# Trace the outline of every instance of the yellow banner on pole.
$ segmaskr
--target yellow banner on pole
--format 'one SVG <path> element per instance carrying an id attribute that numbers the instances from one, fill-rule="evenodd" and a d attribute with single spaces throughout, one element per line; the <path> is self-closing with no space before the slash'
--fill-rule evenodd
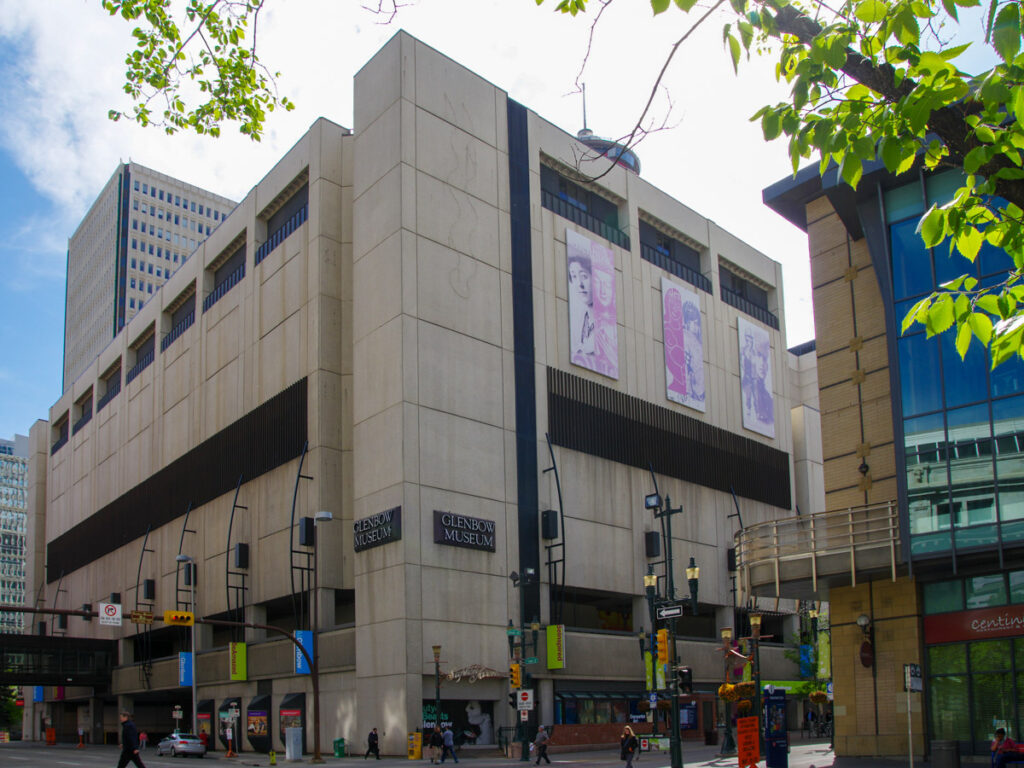
<path id="1" fill-rule="evenodd" d="M 229 645 L 229 651 L 230 679 L 233 681 L 247 681 L 247 645 L 243 642 L 231 642 Z"/>
<path id="2" fill-rule="evenodd" d="M 546 641 L 547 651 L 546 655 L 547 669 L 564 669 L 566 664 L 565 639 L 565 625 L 550 625 L 546 627 Z"/>

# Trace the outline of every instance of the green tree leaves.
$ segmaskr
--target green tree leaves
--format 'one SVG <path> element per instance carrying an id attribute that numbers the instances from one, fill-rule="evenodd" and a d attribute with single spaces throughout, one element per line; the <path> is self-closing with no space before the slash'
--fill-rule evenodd
<path id="1" fill-rule="evenodd" d="M 131 113 L 111 109 L 107 115 L 113 120 L 129 117 L 144 126 L 155 125 L 172 134 L 181 130 L 192 130 L 200 134 L 219 135 L 223 122 L 237 123 L 240 131 L 257 141 L 261 138 L 268 113 L 278 109 L 292 110 L 295 105 L 276 91 L 275 78 L 259 61 L 254 38 L 248 45 L 247 33 L 254 25 L 265 0 L 185 0 L 184 7 L 173 0 L 101 0 L 107 12 L 135 25 L 132 32 L 135 48 L 127 54 L 124 91 L 132 101 Z"/>

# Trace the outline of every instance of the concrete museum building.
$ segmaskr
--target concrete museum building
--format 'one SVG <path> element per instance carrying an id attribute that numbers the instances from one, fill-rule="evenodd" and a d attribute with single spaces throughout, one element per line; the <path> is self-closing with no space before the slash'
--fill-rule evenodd
<path id="1" fill-rule="evenodd" d="M 694 669 L 687 725 L 700 738 L 719 720 L 714 693 L 721 679 L 720 629 L 737 622 L 729 554 L 737 527 L 793 514 L 793 356 L 786 351 L 781 266 L 644 181 L 629 151 L 595 184 L 585 174 L 606 170 L 608 158 L 576 163 L 588 146 L 532 113 L 498 88 L 404 33 L 399 33 L 355 75 L 354 130 L 319 119 L 137 314 L 31 432 L 33 460 L 46 463 L 45 482 L 30 489 L 30 534 L 47 552 L 32 574 L 50 607 L 77 608 L 117 599 L 124 613 L 195 609 L 202 618 L 317 632 L 322 745 L 339 736 L 359 744 L 377 726 L 385 753 L 404 753 L 408 734 L 434 722 L 437 709 L 467 743 L 492 744 L 520 718 L 509 706 L 509 653 L 538 659 L 525 667 L 537 702 L 530 723 L 557 724 L 560 743 L 614 741 L 623 722 L 640 719 L 648 696 L 637 634 L 651 626 L 643 581 L 650 568 L 664 593 L 667 546 L 645 497 L 657 490 L 671 514 L 676 583 L 685 586 L 689 558 L 700 570 L 696 614 L 678 619 L 676 658 Z M 198 625 L 197 721 L 207 734 L 236 703 L 247 748 L 280 747 L 283 727 L 313 723 L 311 678 L 296 671 L 293 645 L 267 629 Z M 115 705 L 132 705 L 141 728 L 170 730 L 172 705 L 191 720 L 189 681 L 179 679 L 179 653 L 190 650 L 188 627 L 125 624 L 119 629 L 71 617 L 67 633 L 119 641 L 110 690 L 47 689 L 28 717 L 46 717 L 64 735 L 81 726 L 94 741 L 116 730 Z M 797 674 L 777 641 L 762 649 L 762 678 L 790 679 Z M 766 616 L 763 632 L 781 640 L 790 620 L 779 610 Z M 65 439 L 66 430 L 95 401 L 93 417 Z"/>

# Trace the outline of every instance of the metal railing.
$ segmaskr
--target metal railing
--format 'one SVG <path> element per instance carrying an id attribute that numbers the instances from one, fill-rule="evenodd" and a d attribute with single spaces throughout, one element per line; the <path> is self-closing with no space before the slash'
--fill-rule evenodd
<path id="1" fill-rule="evenodd" d="M 97 401 L 96 411 L 98 412 L 116 396 L 121 391 L 121 379 L 119 371 L 116 380 L 111 380 L 108 384 L 106 393 Z"/>
<path id="2" fill-rule="evenodd" d="M 308 203 L 291 217 L 277 230 L 269 236 L 267 241 L 260 245 L 256 252 L 254 260 L 254 266 L 259 264 L 282 242 L 288 237 L 303 223 L 307 220 L 308 214 Z"/>
<path id="3" fill-rule="evenodd" d="M 206 296 L 203 301 L 203 311 L 206 311 L 245 277 L 245 266 L 244 261 L 240 266 L 231 273 Z"/>
<path id="4" fill-rule="evenodd" d="M 641 248 L 641 258 L 663 269 L 707 293 L 712 293 L 712 283 L 707 277 L 688 266 L 677 261 L 653 247 L 642 243 Z"/>
<path id="5" fill-rule="evenodd" d="M 140 373 L 154 361 L 155 357 L 155 350 L 150 349 L 147 353 L 137 360 L 136 364 L 132 368 L 127 371 L 125 378 L 125 384 L 129 383 L 135 379 Z"/>
<path id="6" fill-rule="evenodd" d="M 84 407 L 81 417 L 75 422 L 72 428 L 72 435 L 77 434 L 81 428 L 85 426 L 91 419 L 93 415 L 93 410 L 90 402 L 87 407 Z"/>
<path id="7" fill-rule="evenodd" d="M 768 325 L 774 329 L 779 329 L 779 322 L 778 317 L 766 309 L 755 304 L 739 294 L 721 285 L 720 291 L 723 302 L 743 312 Z"/>
<path id="8" fill-rule="evenodd" d="M 630 237 L 616 227 L 610 225 L 582 209 L 575 206 L 546 190 L 542 190 L 542 206 L 625 249 L 630 250 Z"/>
<path id="9" fill-rule="evenodd" d="M 173 327 L 165 337 L 161 341 L 161 352 L 164 352 L 168 346 L 172 343 L 186 330 L 194 324 L 195 316 L 194 308 Z"/>
<path id="10" fill-rule="evenodd" d="M 894 500 L 880 504 L 819 513 L 763 522 L 741 530 L 737 535 L 736 558 L 744 596 L 750 595 L 752 571 L 759 570 L 758 584 L 774 583 L 776 595 L 780 594 L 781 584 L 791 578 L 782 572 L 789 564 L 799 570 L 799 578 L 810 579 L 813 591 L 817 591 L 819 578 L 849 572 L 852 586 L 856 586 L 858 570 L 886 568 L 895 581 L 899 543 L 898 507 Z"/>

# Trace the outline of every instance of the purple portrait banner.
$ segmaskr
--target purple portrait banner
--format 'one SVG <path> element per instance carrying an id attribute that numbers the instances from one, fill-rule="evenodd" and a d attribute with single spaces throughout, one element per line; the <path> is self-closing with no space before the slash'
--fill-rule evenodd
<path id="1" fill-rule="evenodd" d="M 704 382 L 704 360 L 702 322 L 699 297 L 694 293 L 665 278 L 662 279 L 663 323 L 667 399 L 703 412 L 706 412 L 706 396 Z"/>
<path id="2" fill-rule="evenodd" d="M 611 249 L 594 242 L 571 230 L 566 230 L 566 239 L 570 345 L 570 362 L 614 379 L 618 378 L 617 311 L 616 304 L 614 255 Z"/>
<path id="3" fill-rule="evenodd" d="M 743 318 L 737 318 L 740 364 L 742 411 L 743 427 L 771 438 L 775 436 L 774 400 L 771 364 L 771 350 L 769 334 L 766 330 L 747 321 Z"/>

